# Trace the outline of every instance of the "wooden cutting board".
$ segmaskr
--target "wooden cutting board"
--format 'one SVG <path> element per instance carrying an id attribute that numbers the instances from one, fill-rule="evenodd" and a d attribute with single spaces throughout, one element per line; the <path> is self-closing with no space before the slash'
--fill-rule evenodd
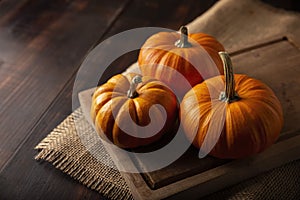
<path id="1" fill-rule="evenodd" d="M 205 32 L 213 35 L 224 44 L 225 48 L 231 54 L 235 73 L 243 73 L 263 81 L 273 89 L 283 106 L 285 123 L 279 140 L 267 150 L 257 155 L 245 159 L 233 160 L 222 160 L 207 156 L 202 159 L 198 159 L 198 151 L 191 146 L 177 161 L 162 169 L 147 173 L 127 173 L 121 172 L 136 199 L 160 199 L 164 198 L 175 199 L 190 198 L 188 199 L 198 198 L 271 169 L 300 158 L 300 57 L 300 37 L 300 18 L 298 14 L 288 12 L 272 8 L 258 1 L 244 0 L 240 1 L 228 0 L 222 0 L 203 15 L 191 22 L 188 26 L 192 32 Z M 108 151 L 120 168 L 124 167 L 147 168 L 146 164 L 137 158 L 114 150 L 107 147 Z M 84 112 L 88 113 L 93 89 L 79 93 L 80 102 Z M 128 72 L 137 70 L 136 63 L 127 70 Z"/>

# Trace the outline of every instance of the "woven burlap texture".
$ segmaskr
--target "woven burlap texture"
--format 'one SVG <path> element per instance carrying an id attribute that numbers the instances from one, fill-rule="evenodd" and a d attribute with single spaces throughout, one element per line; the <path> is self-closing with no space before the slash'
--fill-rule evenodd
<path id="1" fill-rule="evenodd" d="M 112 162 L 110 157 L 102 145 L 98 144 L 95 150 L 103 158 L 101 162 L 93 157 L 81 142 L 80 138 L 77 134 L 77 125 L 81 127 L 80 131 L 84 131 L 87 135 L 94 131 L 90 125 L 85 119 L 81 110 L 82 109 L 78 109 L 70 115 L 44 139 L 34 148 L 40 151 L 34 159 L 47 161 L 51 163 L 58 169 L 69 175 L 86 186 L 101 193 L 102 195 L 111 199 L 131 199 L 133 198 L 125 181 L 117 170 L 109 167 L 102 161 Z M 231 187 L 225 189 L 209 196 L 203 199 L 300 199 L 300 161 L 295 161 L 253 178 Z M 75 125 L 75 121 L 79 124 Z"/>
<path id="2" fill-rule="evenodd" d="M 34 148 L 38 150 L 41 150 L 35 158 L 37 160 L 44 160 L 50 162 L 58 169 L 69 175 L 88 187 L 101 193 L 102 195 L 111 199 L 132 199 L 132 196 L 126 183 L 122 177 L 120 172 L 110 167 L 112 162 L 112 161 L 104 148 L 102 144 L 95 144 L 94 151 L 99 153 L 103 159 L 99 160 L 94 157 L 81 142 L 81 138 L 78 136 L 77 131 L 81 131 L 81 134 L 91 135 L 90 133 L 94 131 L 92 127 L 85 119 L 81 109 L 79 108 L 70 115 L 60 124 L 45 138 Z M 81 130 L 77 130 L 79 126 Z"/>

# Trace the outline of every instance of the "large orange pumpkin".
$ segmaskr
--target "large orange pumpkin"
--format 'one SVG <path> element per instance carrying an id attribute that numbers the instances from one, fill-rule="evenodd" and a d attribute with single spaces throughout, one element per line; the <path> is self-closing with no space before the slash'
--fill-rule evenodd
<path id="1" fill-rule="evenodd" d="M 160 139 L 165 134 L 170 133 L 177 122 L 178 110 L 178 103 L 175 95 L 166 85 L 159 81 L 149 77 L 141 77 L 140 75 L 134 74 L 123 75 L 119 74 L 114 76 L 105 83 L 97 88 L 94 93 L 92 98 L 91 115 L 93 122 L 98 133 L 103 139 L 107 139 L 116 145 L 123 148 L 133 148 L 150 144 Z"/>
<path id="2" fill-rule="evenodd" d="M 162 32 L 155 34 L 146 40 L 141 49 L 139 54 L 138 61 L 139 66 L 143 75 L 152 76 L 170 86 L 179 95 L 185 94 L 191 87 L 201 82 L 205 79 L 218 75 L 223 74 L 222 62 L 218 55 L 218 51 L 224 51 L 223 45 L 213 37 L 207 34 L 201 33 L 188 34 L 188 29 L 185 27 L 181 27 L 180 32 Z"/>
<path id="3" fill-rule="evenodd" d="M 227 53 L 220 51 L 220 55 L 224 63 L 225 72 L 225 76 L 218 76 L 207 80 L 202 83 L 197 85 L 184 96 L 181 105 L 181 120 L 186 134 L 196 147 L 203 151 L 202 153 L 208 153 L 213 156 L 220 158 L 239 158 L 259 153 L 271 145 L 277 140 L 283 125 L 283 113 L 281 105 L 279 101 L 271 89 L 266 85 L 260 81 L 249 77 L 245 75 L 233 74 L 231 60 Z M 225 82 L 225 91 L 224 88 L 224 80 Z"/>

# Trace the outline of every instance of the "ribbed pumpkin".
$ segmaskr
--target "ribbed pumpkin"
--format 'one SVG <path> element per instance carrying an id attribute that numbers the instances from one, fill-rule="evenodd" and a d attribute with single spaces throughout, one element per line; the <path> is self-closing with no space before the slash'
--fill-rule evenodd
<path id="1" fill-rule="evenodd" d="M 279 135 L 283 125 L 283 113 L 281 105 L 279 101 L 273 92 L 267 85 L 260 81 L 241 74 L 233 74 L 232 66 L 230 58 L 226 52 L 219 52 L 224 64 L 225 76 L 219 76 L 211 78 L 197 85 L 186 94 L 181 103 L 181 120 L 187 137 L 193 142 L 194 146 L 206 153 L 219 158 L 227 158 L 234 159 L 244 157 L 258 153 L 266 149 L 276 141 Z M 224 80 L 225 82 L 225 91 L 224 88 Z"/>
<path id="2" fill-rule="evenodd" d="M 222 62 L 218 55 L 218 51 L 224 51 L 223 45 L 213 37 L 207 34 L 201 33 L 188 34 L 188 29 L 185 27 L 181 27 L 180 32 L 162 32 L 155 34 L 146 40 L 141 49 L 139 54 L 138 61 L 139 66 L 143 75 L 151 76 L 165 83 L 177 92 L 176 94 L 181 95 L 185 94 L 191 87 L 201 82 L 205 79 L 218 75 L 223 74 Z"/>
<path id="3" fill-rule="evenodd" d="M 122 148 L 133 148 L 150 144 L 160 139 L 165 134 L 169 133 L 177 122 L 178 112 L 178 105 L 176 97 L 174 94 L 166 85 L 159 81 L 149 77 L 141 77 L 140 75 L 134 74 L 123 75 L 119 74 L 114 76 L 105 83 L 97 88 L 94 93 L 92 99 L 91 116 L 98 133 L 103 139 L 107 139 L 116 145 Z"/>

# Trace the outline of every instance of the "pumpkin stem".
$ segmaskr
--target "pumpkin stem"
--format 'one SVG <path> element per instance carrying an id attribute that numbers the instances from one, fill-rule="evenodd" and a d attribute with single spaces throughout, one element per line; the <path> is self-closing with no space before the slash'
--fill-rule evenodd
<path id="1" fill-rule="evenodd" d="M 180 29 L 180 39 L 175 42 L 175 46 L 181 48 L 185 48 L 190 47 L 192 46 L 190 42 L 188 40 L 188 31 L 187 27 L 183 26 Z"/>
<path id="2" fill-rule="evenodd" d="M 137 94 L 136 89 L 138 85 L 138 84 L 142 82 L 142 77 L 143 76 L 137 75 L 133 77 L 131 82 L 130 84 L 130 88 L 127 92 L 127 97 L 130 98 L 134 98 L 138 96 L 138 92 Z"/>
<path id="3" fill-rule="evenodd" d="M 222 102 L 223 101 L 230 103 L 239 99 L 240 99 L 238 95 L 235 90 L 235 83 L 233 69 L 231 60 L 229 54 L 226 52 L 219 52 L 219 55 L 223 63 L 224 72 L 225 80 L 225 91 L 221 93 L 219 98 Z"/>

